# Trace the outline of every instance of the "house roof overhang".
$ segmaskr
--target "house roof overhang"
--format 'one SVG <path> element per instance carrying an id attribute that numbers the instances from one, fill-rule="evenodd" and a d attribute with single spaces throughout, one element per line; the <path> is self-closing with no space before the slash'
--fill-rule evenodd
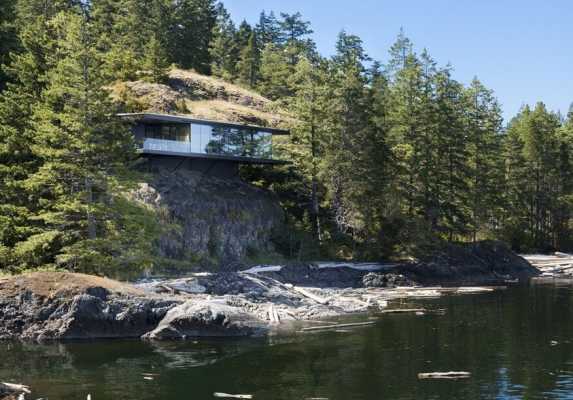
<path id="1" fill-rule="evenodd" d="M 237 128 L 244 128 L 258 130 L 256 131 L 268 132 L 274 135 L 289 135 L 290 131 L 282 129 L 263 127 L 254 125 L 235 123 L 231 122 L 200 119 L 183 115 L 179 115 L 155 113 L 145 113 L 123 113 L 117 114 L 118 117 L 128 119 L 135 121 L 152 122 L 188 123 L 192 123 L 212 125 L 225 126 Z"/>

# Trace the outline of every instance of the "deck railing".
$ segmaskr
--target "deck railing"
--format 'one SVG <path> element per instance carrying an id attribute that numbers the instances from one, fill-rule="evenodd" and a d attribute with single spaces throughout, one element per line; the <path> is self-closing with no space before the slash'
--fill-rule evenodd
<path id="1" fill-rule="evenodd" d="M 166 140 L 150 138 L 146 138 L 143 143 L 143 150 L 157 151 L 161 151 L 179 153 L 192 153 L 191 148 L 191 142 L 178 141 Z"/>
<path id="2" fill-rule="evenodd" d="M 151 138 L 145 138 L 140 146 L 143 151 L 158 151 L 167 153 L 202 154 L 206 154 L 233 157 L 242 157 L 273 160 L 271 146 L 263 147 L 253 147 L 219 146 L 217 141 L 212 141 L 212 145 L 208 144 L 205 148 L 200 147 L 198 143 Z"/>

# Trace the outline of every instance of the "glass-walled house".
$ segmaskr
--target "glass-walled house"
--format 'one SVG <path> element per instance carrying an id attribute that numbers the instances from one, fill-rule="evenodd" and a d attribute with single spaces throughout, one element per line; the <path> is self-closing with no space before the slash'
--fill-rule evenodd
<path id="1" fill-rule="evenodd" d="M 180 116 L 161 114 L 142 113 L 140 114 L 120 114 L 120 117 L 132 119 L 134 123 L 134 135 L 142 153 L 169 156 L 181 156 L 193 158 L 204 158 L 219 159 L 244 163 L 256 163 L 267 164 L 280 163 L 282 162 L 273 158 L 272 135 L 288 135 L 288 131 L 276 129 L 222 122 L 202 120 Z"/>

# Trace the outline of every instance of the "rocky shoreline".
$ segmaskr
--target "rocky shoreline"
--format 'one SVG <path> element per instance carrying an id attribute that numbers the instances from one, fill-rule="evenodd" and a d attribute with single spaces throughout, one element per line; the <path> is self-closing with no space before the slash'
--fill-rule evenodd
<path id="1" fill-rule="evenodd" d="M 392 311 L 391 300 L 412 297 L 435 297 L 447 294 L 494 290 L 488 287 L 468 288 L 468 284 L 497 285 L 524 280 L 540 274 L 533 266 L 495 241 L 462 250 L 451 251 L 433 261 L 391 265 L 369 266 L 347 264 L 331 265 L 309 264 L 251 268 L 247 270 L 215 273 L 199 273 L 176 279 L 146 281 L 130 284 L 93 276 L 69 273 L 41 272 L 0 279 L 0 340 L 64 340 L 118 338 L 139 338 L 157 340 L 210 336 L 263 336 L 310 321 L 358 313 Z M 444 287 L 434 285 L 440 282 Z"/>

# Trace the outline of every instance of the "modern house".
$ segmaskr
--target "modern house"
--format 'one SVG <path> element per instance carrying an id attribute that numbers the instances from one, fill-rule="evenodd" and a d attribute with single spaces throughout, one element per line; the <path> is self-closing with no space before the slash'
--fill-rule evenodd
<path id="1" fill-rule="evenodd" d="M 133 122 L 133 132 L 141 154 L 148 159 L 151 166 L 160 165 L 175 168 L 185 168 L 202 172 L 207 174 L 228 177 L 237 176 L 239 164 L 282 164 L 286 162 L 273 158 L 273 135 L 288 135 L 290 131 L 234 123 L 203 120 L 184 116 L 150 113 L 118 114 L 122 118 L 127 119 Z"/>

